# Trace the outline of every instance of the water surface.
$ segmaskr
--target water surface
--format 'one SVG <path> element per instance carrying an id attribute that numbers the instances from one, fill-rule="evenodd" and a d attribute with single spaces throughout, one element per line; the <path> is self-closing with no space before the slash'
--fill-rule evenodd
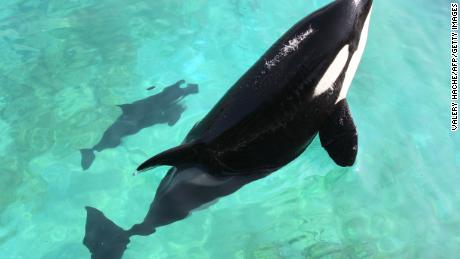
<path id="1" fill-rule="evenodd" d="M 329 2 L 325 0 L 218 0 L 157 0 L 153 1 L 89 0 L 2 0 L 0 11 L 0 252 L 2 258 L 89 258 L 89 253 L 83 244 L 86 205 L 95 206 L 125 229 L 143 218 L 157 187 L 167 168 L 163 167 L 137 177 L 130 176 L 138 164 L 151 155 L 178 144 L 195 123 L 206 114 L 225 92 L 264 52 L 280 35 L 301 18 Z M 133 238 L 124 258 L 456 258 L 460 252 L 460 173 L 460 137 L 449 132 L 449 2 L 440 0 L 400 1 L 375 1 L 367 49 L 348 97 L 359 135 L 359 152 L 356 165 L 347 169 L 336 167 L 317 139 L 301 157 L 271 176 L 252 184 L 208 209 L 200 211 L 183 221 L 160 229 L 153 236 Z M 89 171 L 81 170 L 79 149 L 93 146 L 121 113 L 116 104 L 130 103 L 156 93 L 180 79 L 200 85 L 200 92 L 183 99 L 186 109 L 175 126 L 155 125 L 125 139 L 119 147 L 100 152 Z M 145 90 L 152 85 L 158 86 L 153 91 Z"/>

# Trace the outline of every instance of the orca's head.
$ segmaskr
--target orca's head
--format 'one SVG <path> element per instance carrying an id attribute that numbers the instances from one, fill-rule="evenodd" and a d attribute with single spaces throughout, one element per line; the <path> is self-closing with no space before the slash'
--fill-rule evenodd
<path id="1" fill-rule="evenodd" d="M 325 44 L 329 44 L 328 54 L 333 57 L 332 62 L 319 82 L 315 87 L 314 96 L 319 96 L 333 85 L 341 85 L 339 96 L 336 100 L 337 103 L 346 97 L 352 81 L 359 65 L 367 41 L 373 0 L 337 0 L 321 10 L 317 12 L 318 20 L 316 24 L 318 31 L 328 31 L 321 35 L 321 46 L 325 49 Z M 336 84 L 336 80 L 340 78 L 339 76 L 343 71 L 345 72 L 342 84 Z M 334 36 L 335 41 L 326 41 L 332 37 L 330 35 Z"/>
<path id="2" fill-rule="evenodd" d="M 347 1 L 350 6 L 351 10 L 353 10 L 349 13 L 354 16 L 353 19 L 349 19 L 353 21 L 354 21 L 353 28 L 354 35 L 357 41 L 358 39 L 359 41 L 362 32 L 367 30 L 366 26 L 368 26 L 368 22 L 366 25 L 366 21 L 368 21 L 371 13 L 372 8 L 373 0 L 344 0 Z M 355 42 L 356 45 L 359 42 Z"/>
<path id="3" fill-rule="evenodd" d="M 357 12 L 365 16 L 368 14 L 372 6 L 373 2 L 372 0 L 346 0 L 352 3 L 354 5 Z"/>
<path id="4" fill-rule="evenodd" d="M 356 72 L 362 56 L 364 51 L 365 46 L 367 41 L 371 14 L 372 8 L 373 0 L 342 0 L 347 2 L 348 7 L 351 12 L 347 13 L 353 17 L 348 17 L 348 20 L 352 22 L 351 27 L 350 36 L 348 44 L 349 48 L 351 57 L 349 64 L 346 70 L 345 76 L 339 96 L 335 103 L 337 103 L 346 97 L 352 81 Z"/>

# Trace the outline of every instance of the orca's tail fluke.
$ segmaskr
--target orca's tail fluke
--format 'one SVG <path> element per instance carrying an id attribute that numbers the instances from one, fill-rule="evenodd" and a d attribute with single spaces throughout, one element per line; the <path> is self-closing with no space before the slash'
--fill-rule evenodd
<path id="1" fill-rule="evenodd" d="M 93 162 L 95 158 L 94 150 L 92 149 L 80 149 L 81 157 L 82 155 L 81 164 L 83 170 L 87 170 L 91 165 Z"/>
<path id="2" fill-rule="evenodd" d="M 126 250 L 127 246 L 130 241 L 129 238 L 130 236 L 128 232 L 124 230 L 109 219 L 100 211 L 91 207 L 86 207 L 87 213 L 87 217 L 85 229 L 85 236 L 82 243 L 89 249 L 92 259 L 121 259 L 125 250 Z"/>

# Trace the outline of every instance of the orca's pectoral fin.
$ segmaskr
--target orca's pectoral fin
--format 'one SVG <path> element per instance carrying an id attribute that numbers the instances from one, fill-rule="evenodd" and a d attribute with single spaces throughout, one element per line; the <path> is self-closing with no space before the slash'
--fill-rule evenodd
<path id="1" fill-rule="evenodd" d="M 90 250 L 92 259 L 121 259 L 123 254 L 126 249 L 129 242 L 129 234 L 110 220 L 100 211 L 91 207 L 86 207 L 87 213 L 87 217 L 85 229 L 85 236 L 83 242 L 84 245 Z"/>
<path id="2" fill-rule="evenodd" d="M 348 107 L 347 101 L 344 99 L 337 103 L 334 111 L 326 121 L 319 131 L 320 139 L 322 145 L 337 165 L 342 166 L 352 166 L 356 160 L 358 145 L 358 138 L 355 126 Z"/>
<path id="3" fill-rule="evenodd" d="M 182 112 L 186 111 L 185 110 L 185 107 L 179 104 L 176 104 L 175 108 L 171 113 L 170 117 L 168 119 L 168 123 L 167 121 L 168 126 L 173 126 L 178 122 L 181 117 Z"/>
<path id="4" fill-rule="evenodd" d="M 171 117 L 169 121 L 168 120 L 167 125 L 171 127 L 175 125 L 179 120 L 180 119 L 180 115 L 176 115 L 172 117 Z"/>
<path id="5" fill-rule="evenodd" d="M 83 170 L 87 170 L 91 165 L 93 162 L 95 158 L 94 150 L 92 149 L 81 149 L 80 151 L 82 159 L 81 160 L 81 165 L 83 169 Z"/>

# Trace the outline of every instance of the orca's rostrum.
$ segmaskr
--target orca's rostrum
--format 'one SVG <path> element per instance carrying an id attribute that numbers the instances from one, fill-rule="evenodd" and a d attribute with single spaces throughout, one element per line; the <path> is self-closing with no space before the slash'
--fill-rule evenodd
<path id="1" fill-rule="evenodd" d="M 158 227 L 183 219 L 193 210 L 234 192 L 249 182 L 262 178 L 291 162 L 303 152 L 318 133 L 322 144 L 332 159 L 340 166 L 350 166 L 354 164 L 358 148 L 357 132 L 346 101 L 347 94 L 365 48 L 373 0 L 337 0 L 305 18 L 291 28 L 245 73 L 204 118 L 193 127 L 182 144 L 152 157 L 138 167 L 139 172 L 161 165 L 173 166 L 161 182 L 150 208 L 143 222 L 135 225 L 128 230 L 123 230 L 105 217 L 101 212 L 89 207 L 84 243 L 91 251 L 93 258 L 121 258 L 131 235 L 150 235 Z"/>

